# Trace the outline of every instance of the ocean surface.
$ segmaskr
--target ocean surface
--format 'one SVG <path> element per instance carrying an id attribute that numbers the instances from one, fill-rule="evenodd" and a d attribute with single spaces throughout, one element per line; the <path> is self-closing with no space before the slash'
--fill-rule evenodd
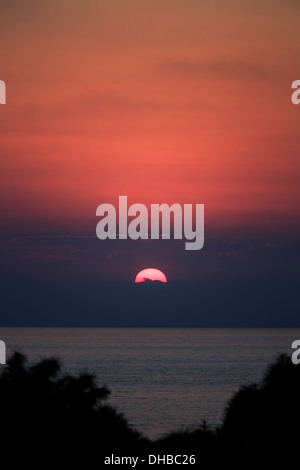
<path id="1" fill-rule="evenodd" d="M 110 403 L 126 416 L 130 425 L 152 438 L 156 438 L 168 432 L 186 427 L 193 428 L 206 419 L 208 425 L 215 426 L 220 424 L 226 404 L 234 391 L 241 385 L 260 381 L 266 368 L 279 354 L 284 352 L 291 355 L 291 345 L 294 339 L 300 339 L 300 329 L 151 329 L 75 328 L 0 328 L 0 339 L 5 341 L 8 357 L 15 348 L 26 354 L 31 362 L 51 355 L 60 358 L 66 371 L 72 373 L 87 370 L 97 375 L 99 385 L 107 385 L 111 392 Z"/>

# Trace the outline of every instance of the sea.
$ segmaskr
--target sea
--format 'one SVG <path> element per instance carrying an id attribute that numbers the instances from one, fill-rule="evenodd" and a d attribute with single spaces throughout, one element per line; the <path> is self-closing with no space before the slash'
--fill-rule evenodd
<path id="1" fill-rule="evenodd" d="M 109 328 L 0 328 L 0 339 L 6 342 L 7 358 L 15 349 L 23 352 L 31 363 L 46 357 L 57 357 L 62 361 L 64 371 L 74 374 L 84 371 L 95 373 L 99 385 L 105 385 L 112 391 L 108 402 L 126 417 L 130 426 L 140 431 L 149 438 L 156 439 L 172 431 L 187 429 L 194 429 L 206 421 L 207 426 L 215 427 L 221 424 L 226 406 L 230 398 L 242 385 L 260 382 L 268 366 L 282 353 L 292 354 L 291 344 L 296 339 L 300 339 L 300 329 L 227 329 Z"/>

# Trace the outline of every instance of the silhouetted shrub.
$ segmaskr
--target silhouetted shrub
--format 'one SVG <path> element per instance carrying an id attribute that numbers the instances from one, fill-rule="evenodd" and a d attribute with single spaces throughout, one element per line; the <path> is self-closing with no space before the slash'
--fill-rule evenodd
<path id="1" fill-rule="evenodd" d="M 226 410 L 222 430 L 223 436 L 230 453 L 234 453 L 248 457 L 263 458 L 268 462 L 278 462 L 278 459 L 291 457 L 297 452 L 299 439 L 300 402 L 299 398 L 300 386 L 300 367 L 294 365 L 289 357 L 281 354 L 273 365 L 269 366 L 260 385 L 252 384 L 241 388 L 231 399 Z"/>
<path id="2" fill-rule="evenodd" d="M 1 450 L 2 457 L 7 456 L 11 465 L 18 462 L 26 462 L 38 464 L 41 469 L 47 463 L 73 464 L 81 462 L 86 465 L 96 459 L 99 467 L 103 461 L 103 457 L 117 451 L 126 455 L 130 452 L 138 453 L 147 442 L 139 433 L 129 428 L 126 419 L 113 408 L 103 403 L 110 393 L 106 387 L 98 387 L 94 375 L 85 373 L 74 376 L 62 373 L 59 361 L 55 358 L 43 360 L 32 366 L 28 365 L 26 357 L 17 351 L 8 361 L 0 376 L 0 412 L 2 433 Z"/>

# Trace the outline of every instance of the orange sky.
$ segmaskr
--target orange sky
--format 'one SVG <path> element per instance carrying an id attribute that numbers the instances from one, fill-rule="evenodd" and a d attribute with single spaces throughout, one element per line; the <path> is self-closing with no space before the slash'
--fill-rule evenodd
<path id="1" fill-rule="evenodd" d="M 25 218 L 56 223 L 95 217 L 96 206 L 104 202 L 116 202 L 119 194 L 129 195 L 129 202 L 152 203 L 160 202 L 205 203 L 207 224 L 218 227 L 255 225 L 258 229 L 266 223 L 293 228 L 299 217 L 299 192 L 300 108 L 291 103 L 291 82 L 299 78 L 299 24 L 300 6 L 298 1 L 245 1 L 153 0 L 133 1 L 65 0 L 21 2 L 2 0 L 0 4 L 0 77 L 7 85 L 7 105 L 0 107 L 0 159 L 1 219 L 14 219 L 14 227 Z"/>

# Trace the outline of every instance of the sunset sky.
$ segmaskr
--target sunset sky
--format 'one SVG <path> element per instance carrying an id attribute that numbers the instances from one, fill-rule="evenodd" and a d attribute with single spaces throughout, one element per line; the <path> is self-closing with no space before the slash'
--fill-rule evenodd
<path id="1" fill-rule="evenodd" d="M 7 104 L 0 107 L 0 212 L 2 232 L 1 278 L 17 288 L 26 279 L 41 279 L 41 273 L 54 282 L 57 273 L 68 283 L 74 276 L 83 287 L 91 280 L 131 281 L 140 270 L 149 266 L 161 269 L 171 281 L 218 282 L 227 277 L 244 281 L 262 278 L 267 282 L 276 275 L 276 286 L 299 275 L 300 143 L 300 107 L 291 103 L 291 83 L 299 78 L 300 3 L 295 0 L 238 1 L 160 0 L 127 1 L 75 0 L 0 0 L 0 77 L 7 85 Z M 163 241 L 113 243 L 95 239 L 96 207 L 105 202 L 117 204 L 119 195 L 127 195 L 130 203 L 205 203 L 205 247 L 197 253 L 186 253 L 183 244 Z M 21 310 L 21 302 L 12 311 Z M 33 296 L 28 305 L 35 305 Z"/>

